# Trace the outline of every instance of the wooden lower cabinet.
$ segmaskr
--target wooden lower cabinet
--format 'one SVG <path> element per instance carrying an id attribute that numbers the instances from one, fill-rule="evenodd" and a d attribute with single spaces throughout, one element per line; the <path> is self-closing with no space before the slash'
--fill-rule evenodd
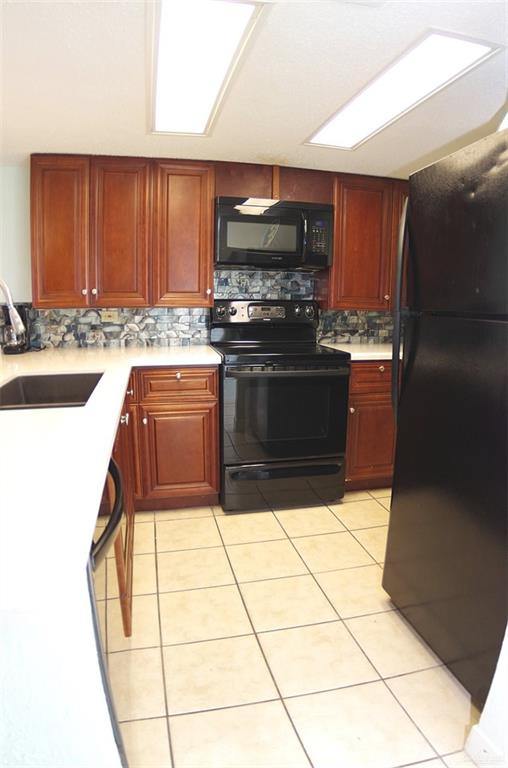
<path id="1" fill-rule="evenodd" d="M 132 481 L 133 494 L 135 500 L 142 498 L 143 494 L 141 472 L 140 430 L 139 427 L 139 406 L 134 403 L 127 403 L 126 408 L 129 418 L 130 434 L 129 432 L 130 442 Z"/>
<path id="2" fill-rule="evenodd" d="M 136 508 L 140 510 L 204 505 L 218 503 L 219 483 L 218 404 L 217 396 L 218 376 L 217 367 L 193 366 L 189 367 L 165 367 L 138 369 L 132 390 L 138 402 L 129 404 L 129 413 L 134 424 L 137 443 L 134 447 L 134 467 Z"/>
<path id="3" fill-rule="evenodd" d="M 124 513 L 124 521 L 114 543 L 115 562 L 118 582 L 118 592 L 124 635 L 129 638 L 132 633 L 132 613 L 133 567 L 134 529 L 135 520 L 134 513 L 134 476 L 132 447 L 133 443 L 133 425 L 128 415 L 128 407 L 125 401 L 118 427 L 112 454 L 121 474 L 123 489 Z M 114 485 L 109 477 L 108 489 L 111 504 L 114 498 Z"/>
<path id="4" fill-rule="evenodd" d="M 142 439 L 142 454 L 143 496 L 145 500 L 200 496 L 217 493 L 218 487 L 218 461 L 216 448 L 217 440 L 217 404 L 213 402 L 203 403 L 197 402 L 166 405 L 155 405 L 148 408 L 140 407 Z"/>
<path id="5" fill-rule="evenodd" d="M 392 479 L 395 432 L 390 392 L 391 364 L 381 362 L 377 363 L 353 363 L 351 381 L 346 452 L 346 490 L 376 487 L 389 485 Z"/>

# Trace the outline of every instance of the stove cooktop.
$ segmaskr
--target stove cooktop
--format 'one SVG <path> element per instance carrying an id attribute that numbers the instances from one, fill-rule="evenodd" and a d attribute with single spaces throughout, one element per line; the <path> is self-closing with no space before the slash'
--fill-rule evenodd
<path id="1" fill-rule="evenodd" d="M 222 356 L 225 364 L 253 364 L 257 365 L 270 362 L 285 365 L 313 363 L 325 364 L 348 363 L 351 354 L 318 344 L 316 338 L 319 315 L 318 304 L 311 300 L 216 300 L 211 311 L 211 344 Z"/>
<path id="2" fill-rule="evenodd" d="M 235 343 L 217 343 L 212 345 L 223 357 L 225 363 L 243 363 L 272 361 L 280 363 L 297 362 L 318 362 L 323 363 L 332 362 L 346 362 L 350 360 L 350 354 L 315 343 L 286 343 L 282 344 L 256 343 L 247 344 Z"/>

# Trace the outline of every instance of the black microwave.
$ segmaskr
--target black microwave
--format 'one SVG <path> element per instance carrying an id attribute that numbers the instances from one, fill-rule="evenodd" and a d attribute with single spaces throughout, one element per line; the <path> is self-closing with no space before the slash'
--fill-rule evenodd
<path id="1" fill-rule="evenodd" d="M 319 270 L 331 265 L 333 241 L 333 205 L 316 204 L 256 198 L 216 197 L 215 264 L 217 268 L 247 268 L 289 270 Z"/>

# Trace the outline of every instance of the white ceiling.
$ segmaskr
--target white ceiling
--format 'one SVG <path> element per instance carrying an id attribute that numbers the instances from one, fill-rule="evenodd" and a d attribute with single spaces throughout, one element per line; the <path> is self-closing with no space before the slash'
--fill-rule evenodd
<path id="1" fill-rule="evenodd" d="M 208 137 L 155 135 L 150 132 L 151 98 L 152 15 L 154 3 L 135 0 L 36 1 L 2 0 L 1 144 L 3 163 L 17 163 L 33 152 L 69 152 L 216 159 L 286 165 L 401 177 L 496 129 L 506 99 L 508 76 L 506 51 L 501 52 L 424 103 L 353 151 L 307 146 L 303 142 L 347 100 L 429 28 L 445 30 L 502 45 L 508 45 L 508 9 L 504 0 L 489 2 L 481 0 L 366 2 L 306 0 L 299 2 L 271 2 L 265 6 Z"/>

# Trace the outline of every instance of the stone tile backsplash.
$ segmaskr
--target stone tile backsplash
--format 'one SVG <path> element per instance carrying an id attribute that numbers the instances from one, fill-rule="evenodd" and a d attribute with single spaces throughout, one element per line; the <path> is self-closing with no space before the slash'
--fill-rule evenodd
<path id="1" fill-rule="evenodd" d="M 328 311 L 320 312 L 320 319 L 317 333 L 318 338 L 339 343 L 391 343 L 392 339 L 393 322 L 391 314 L 387 312 L 380 312 L 353 310 Z"/>
<path id="2" fill-rule="evenodd" d="M 312 299 L 314 295 L 314 280 L 311 274 L 305 273 L 238 270 L 216 270 L 214 277 L 214 293 L 216 299 L 278 299 L 282 300 L 299 299 Z"/>
<path id="3" fill-rule="evenodd" d="M 105 310 L 91 309 L 71 309 L 31 310 L 32 330 L 31 335 L 32 343 L 37 346 L 68 347 L 168 346 L 186 344 L 206 344 L 209 340 L 209 310 L 204 308 L 121 308 L 113 311 L 117 316 L 113 322 L 104 318 Z M 220 270 L 215 272 L 214 289 L 216 298 L 261 299 L 312 299 L 314 294 L 314 278 L 307 273 L 272 272 Z M 318 337 L 342 343 L 387 343 L 391 341 L 392 319 L 390 313 L 358 311 L 323 311 L 320 317 Z M 0 343 L 3 336 L 1 329 L 3 319 L 0 312 Z"/>

